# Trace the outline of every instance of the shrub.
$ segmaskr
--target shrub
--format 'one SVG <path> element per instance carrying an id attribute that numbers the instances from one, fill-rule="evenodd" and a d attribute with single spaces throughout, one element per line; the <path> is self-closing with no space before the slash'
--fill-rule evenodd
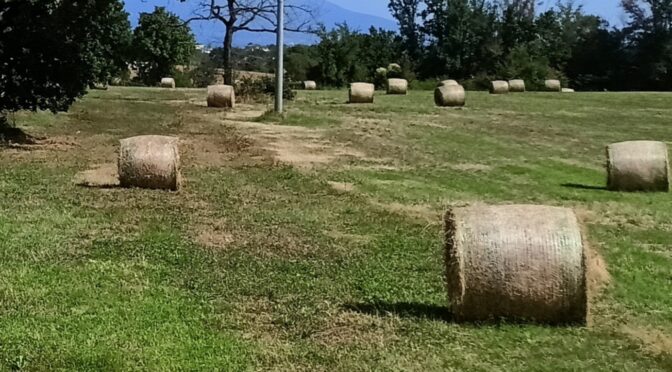
<path id="1" fill-rule="evenodd" d="M 386 87 L 388 75 L 388 70 L 385 68 L 381 67 L 376 69 L 374 76 L 374 85 L 378 88 Z"/>
<path id="2" fill-rule="evenodd" d="M 387 72 L 387 78 L 403 78 L 403 71 L 402 66 L 396 63 L 392 63 L 388 65 Z"/>
<path id="3" fill-rule="evenodd" d="M 237 80 L 235 86 L 236 98 L 241 102 L 267 102 L 270 98 L 275 96 L 275 79 L 272 77 L 264 77 L 260 78 L 250 77 L 244 77 Z M 291 84 L 287 79 L 284 85 L 283 98 L 287 100 L 293 100 L 295 97 L 295 93 L 291 88 Z"/>

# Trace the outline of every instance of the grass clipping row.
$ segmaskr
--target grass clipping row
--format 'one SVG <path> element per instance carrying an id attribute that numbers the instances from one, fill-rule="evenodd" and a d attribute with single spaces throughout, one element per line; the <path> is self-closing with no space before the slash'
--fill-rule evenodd
<path id="1" fill-rule="evenodd" d="M 150 189 L 164 189 L 178 191 L 181 185 L 180 158 L 178 145 L 179 139 L 174 137 L 149 135 L 134 137 L 121 140 L 118 162 L 119 181 L 122 187 L 134 187 Z"/>
<path id="2" fill-rule="evenodd" d="M 587 290 L 583 240 L 578 220 L 572 210 L 564 208 L 528 205 L 510 205 L 506 206 L 482 206 L 451 209 L 445 216 L 445 253 L 447 288 L 454 317 L 459 321 L 489 321 L 503 318 L 553 324 L 585 323 L 587 315 Z"/>

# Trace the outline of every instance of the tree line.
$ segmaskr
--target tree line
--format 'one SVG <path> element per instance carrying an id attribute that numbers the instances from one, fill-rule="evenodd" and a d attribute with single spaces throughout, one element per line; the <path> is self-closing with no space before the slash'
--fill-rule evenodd
<path id="1" fill-rule="evenodd" d="M 293 78 L 315 80 L 323 84 L 341 87 L 352 81 L 376 81 L 378 69 L 396 62 L 403 67 L 403 75 L 411 80 L 437 80 L 445 78 L 459 79 L 474 87 L 485 87 L 490 80 L 522 78 L 533 88 L 548 78 L 558 78 L 568 85 L 581 90 L 670 90 L 672 86 L 672 2 L 655 0 L 622 0 L 621 6 L 627 16 L 628 22 L 621 28 L 610 27 L 607 21 L 596 15 L 588 14 L 572 0 L 559 0 L 554 8 L 540 13 L 535 11 L 535 1 L 529 0 L 391 0 L 388 7 L 400 26 L 398 33 L 373 28 L 364 33 L 342 24 L 333 30 L 322 29 L 318 31 L 319 43 L 313 46 L 299 46 L 288 49 L 286 65 Z"/>

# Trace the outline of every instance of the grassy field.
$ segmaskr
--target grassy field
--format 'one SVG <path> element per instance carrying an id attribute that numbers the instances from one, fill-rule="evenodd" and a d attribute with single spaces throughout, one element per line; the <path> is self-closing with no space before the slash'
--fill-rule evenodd
<path id="1" fill-rule="evenodd" d="M 378 96 L 375 105 L 345 105 L 346 92 L 301 92 L 284 119 L 266 113 L 266 105 L 241 105 L 231 113 L 206 108 L 204 90 L 113 89 L 92 92 L 67 114 L 19 113 L 13 120 L 28 133 L 45 137 L 38 145 L 0 147 L 0 363 L 5 369 L 48 370 L 301 370 L 320 371 L 414 370 L 525 371 L 672 371 L 672 198 L 669 194 L 617 193 L 605 191 L 605 144 L 642 138 L 672 142 L 670 94 L 620 93 L 570 94 L 535 93 L 501 96 L 469 92 L 467 107 L 460 110 L 435 108 L 431 92 L 414 92 L 406 97 Z M 441 216 L 448 206 L 478 203 L 541 203 L 575 208 L 584 221 L 595 255 L 590 324 L 586 327 L 556 327 L 515 324 L 463 325 L 451 321 L 443 281 Z M 177 135 L 181 138 L 185 186 L 179 193 L 116 188 L 114 176 L 118 139 L 141 134 Z"/>

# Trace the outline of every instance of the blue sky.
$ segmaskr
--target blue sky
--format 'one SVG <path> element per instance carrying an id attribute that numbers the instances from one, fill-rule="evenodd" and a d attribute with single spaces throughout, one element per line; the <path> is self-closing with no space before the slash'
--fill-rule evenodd
<path id="1" fill-rule="evenodd" d="M 587 12 L 599 15 L 606 19 L 613 25 L 621 25 L 624 19 L 622 11 L 619 6 L 620 0 L 576 0 L 578 4 L 582 4 Z M 333 3 L 347 9 L 363 13 L 375 15 L 386 18 L 391 18 L 387 6 L 389 0 L 332 0 Z M 181 3 L 177 0 L 126 0 L 126 7 L 135 19 L 139 11 L 151 11 L 155 5 L 167 5 L 173 12 L 181 13 L 193 5 L 196 0 L 188 0 L 187 4 Z M 541 5 L 540 10 L 548 9 L 556 0 L 540 0 Z"/>
<path id="2" fill-rule="evenodd" d="M 612 24 L 622 24 L 622 11 L 619 6 L 620 0 L 577 0 L 576 4 L 582 4 L 586 12 L 599 15 L 608 20 Z M 340 6 L 348 9 L 364 13 L 372 14 L 389 18 L 390 16 L 387 8 L 388 0 L 339 0 L 334 2 Z M 541 10 L 548 8 L 556 2 L 555 0 L 546 0 L 542 1 L 537 1 L 543 3 L 540 7 Z"/>

